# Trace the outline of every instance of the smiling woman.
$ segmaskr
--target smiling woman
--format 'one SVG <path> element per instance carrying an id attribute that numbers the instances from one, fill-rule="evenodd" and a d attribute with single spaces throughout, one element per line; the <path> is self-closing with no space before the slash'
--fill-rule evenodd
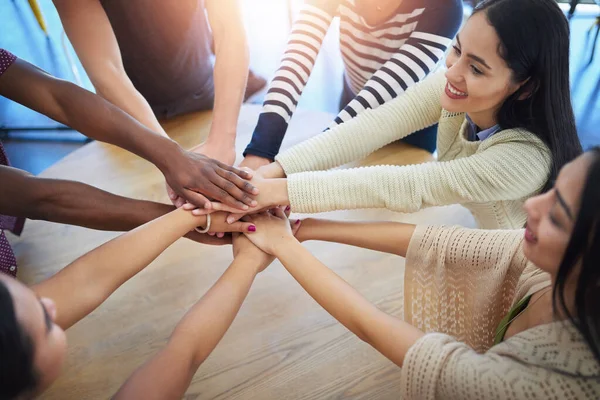
<path id="1" fill-rule="evenodd" d="M 382 207 L 401 212 L 413 212 L 426 207 L 461 203 L 471 211 L 481 228 L 521 228 L 527 219 L 521 206 L 527 198 L 549 189 L 560 168 L 581 153 L 570 100 L 568 55 L 569 51 L 569 26 L 563 13 L 554 0 L 488 0 L 480 3 L 459 33 L 446 62 L 447 70 L 435 73 L 409 89 L 402 95 L 374 110 L 366 110 L 354 119 L 294 147 L 276 157 L 276 162 L 258 170 L 264 178 L 289 178 L 255 180 L 260 189 L 259 207 L 289 203 L 295 212 L 319 212 L 341 209 Z M 439 162 L 410 166 L 381 166 L 358 169 L 323 171 L 363 158 L 384 145 L 403 138 L 439 122 L 437 145 Z"/>

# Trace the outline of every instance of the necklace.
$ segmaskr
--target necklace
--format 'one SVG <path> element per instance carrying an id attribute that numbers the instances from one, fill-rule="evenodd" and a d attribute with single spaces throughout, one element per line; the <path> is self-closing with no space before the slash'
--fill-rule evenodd
<path id="1" fill-rule="evenodd" d="M 545 290 L 534 302 L 529 304 L 521 310 L 513 317 L 496 330 L 497 332 L 501 332 L 502 331 L 506 328 L 527 309 L 533 307 L 533 305 L 539 301 L 545 294 L 551 290 L 552 290 L 552 286 L 551 286 Z M 506 331 L 504 331 L 505 335 Z"/>

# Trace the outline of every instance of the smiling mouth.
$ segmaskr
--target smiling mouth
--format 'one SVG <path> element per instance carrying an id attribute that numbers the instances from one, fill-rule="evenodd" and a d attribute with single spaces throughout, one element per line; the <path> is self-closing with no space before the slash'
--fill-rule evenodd
<path id="1" fill-rule="evenodd" d="M 527 227 L 526 225 L 524 237 L 526 241 L 533 244 L 537 243 L 538 238 L 537 237 L 531 230 L 528 225 Z"/>
<path id="2" fill-rule="evenodd" d="M 459 90 L 455 87 L 449 82 L 448 81 L 445 89 L 446 93 L 450 98 L 457 99 L 463 99 L 467 97 L 469 95 L 465 92 L 463 92 Z"/>

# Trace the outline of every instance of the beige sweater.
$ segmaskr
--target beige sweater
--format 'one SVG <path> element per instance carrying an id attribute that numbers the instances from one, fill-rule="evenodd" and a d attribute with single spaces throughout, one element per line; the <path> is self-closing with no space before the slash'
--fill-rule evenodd
<path id="1" fill-rule="evenodd" d="M 462 204 L 470 210 L 481 228 L 522 228 L 526 220 L 522 207 L 524 200 L 538 192 L 547 180 L 551 161 L 547 147 L 530 132 L 517 129 L 504 130 L 483 141 L 471 142 L 467 140 L 467 122 L 464 113 L 453 114 L 441 109 L 440 100 L 446 81 L 443 69 L 410 88 L 401 96 L 373 110 L 364 111 L 360 116 L 291 148 L 276 157 L 288 176 L 288 192 L 292 209 L 297 212 L 315 213 L 340 209 L 371 208 L 385 208 L 402 212 L 413 212 L 425 207 L 455 204 Z M 379 148 L 439 121 L 437 145 L 439 161 L 411 166 L 380 166 L 326 171 L 352 161 L 360 160 Z"/>
<path id="2" fill-rule="evenodd" d="M 549 276 L 526 260 L 522 252 L 523 230 L 488 231 L 451 227 L 418 227 L 411 241 L 406 260 L 405 283 L 405 319 L 428 333 L 413 345 L 406 356 L 401 375 L 402 399 L 600 399 L 600 367 L 578 331 L 568 322 L 556 322 L 535 327 L 510 337 L 504 342 L 492 347 L 495 329 L 514 303 L 525 296 L 549 285 Z"/>

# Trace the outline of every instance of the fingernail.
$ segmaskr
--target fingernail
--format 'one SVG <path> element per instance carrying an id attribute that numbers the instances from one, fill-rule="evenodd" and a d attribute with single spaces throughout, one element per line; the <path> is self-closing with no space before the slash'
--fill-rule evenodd
<path id="1" fill-rule="evenodd" d="M 230 224 L 234 222 L 234 218 L 228 217 L 226 220 L 227 223 Z"/>
<path id="2" fill-rule="evenodd" d="M 248 227 L 248 231 L 250 232 L 254 232 L 256 231 L 256 227 L 253 225 L 252 225 Z"/>
<path id="3" fill-rule="evenodd" d="M 285 211 L 288 211 L 292 208 L 289 206 L 290 205 L 286 206 Z"/>
<path id="4" fill-rule="evenodd" d="M 297 225 L 301 222 L 298 218 L 298 220 L 296 220 L 295 225 Z"/>
<path id="5" fill-rule="evenodd" d="M 253 207 L 256 207 L 258 203 L 256 203 L 258 202 L 253 200 L 251 203 L 252 208 Z"/>

